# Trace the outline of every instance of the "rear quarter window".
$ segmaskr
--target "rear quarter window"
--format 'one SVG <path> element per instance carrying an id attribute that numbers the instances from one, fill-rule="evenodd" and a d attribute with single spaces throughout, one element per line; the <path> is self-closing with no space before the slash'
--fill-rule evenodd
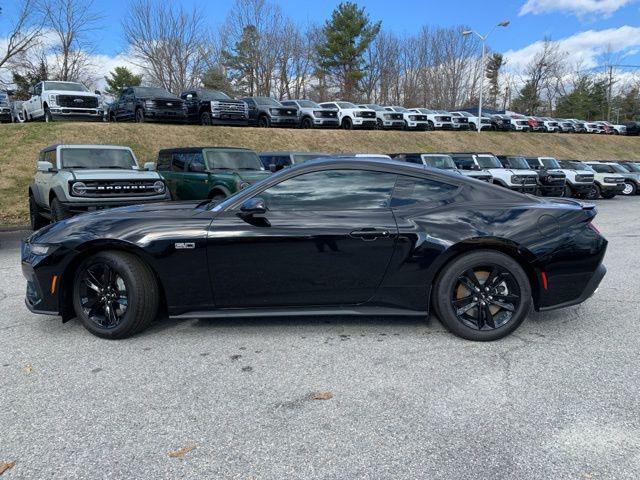
<path id="1" fill-rule="evenodd" d="M 437 204 L 452 198 L 459 188 L 457 185 L 450 184 L 430 179 L 413 177 L 399 176 L 392 195 L 391 204 L 391 208 L 399 208 L 407 206 Z"/>

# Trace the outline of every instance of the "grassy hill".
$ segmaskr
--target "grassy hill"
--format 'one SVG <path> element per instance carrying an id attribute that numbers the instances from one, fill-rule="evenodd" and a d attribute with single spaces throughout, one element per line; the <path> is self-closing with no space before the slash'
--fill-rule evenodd
<path id="1" fill-rule="evenodd" d="M 268 129 L 142 124 L 66 123 L 29 123 L 23 124 L 0 125 L 0 225 L 24 225 L 28 223 L 27 188 L 33 177 L 38 153 L 41 148 L 54 143 L 77 143 L 118 144 L 131 146 L 141 163 L 154 160 L 159 149 L 168 147 L 209 145 L 246 147 L 258 150 L 294 150 L 339 153 L 367 152 L 371 153 L 465 151 L 490 151 L 496 154 L 548 155 L 560 158 L 583 159 L 640 159 L 640 137 L 629 137 L 561 134 L 506 133 L 490 132 L 406 132 Z"/>

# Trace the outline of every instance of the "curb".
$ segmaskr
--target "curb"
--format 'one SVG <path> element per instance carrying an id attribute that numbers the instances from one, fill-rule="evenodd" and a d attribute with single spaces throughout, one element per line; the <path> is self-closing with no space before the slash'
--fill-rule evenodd
<path id="1" fill-rule="evenodd" d="M 14 226 L 0 226 L 0 233 L 5 233 L 21 231 L 31 231 L 31 227 L 27 225 L 18 225 Z"/>

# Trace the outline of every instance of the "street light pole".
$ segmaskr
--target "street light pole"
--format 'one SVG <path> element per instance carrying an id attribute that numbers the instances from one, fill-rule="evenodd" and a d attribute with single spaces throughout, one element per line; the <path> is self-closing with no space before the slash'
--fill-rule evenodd
<path id="1" fill-rule="evenodd" d="M 483 89 L 485 70 L 486 41 L 490 34 L 494 31 L 496 27 L 507 27 L 511 21 L 506 20 L 495 25 L 486 35 L 482 35 L 473 30 L 467 30 L 462 32 L 463 36 L 474 34 L 480 38 L 482 42 L 481 71 L 480 85 L 477 128 L 477 132 L 481 132 L 482 124 L 482 117 Z"/>

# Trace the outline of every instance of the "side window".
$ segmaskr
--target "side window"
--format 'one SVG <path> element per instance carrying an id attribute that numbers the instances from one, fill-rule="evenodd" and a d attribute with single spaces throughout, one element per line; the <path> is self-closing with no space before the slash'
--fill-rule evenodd
<path id="1" fill-rule="evenodd" d="M 394 187 L 397 175 L 393 174 L 380 172 L 359 170 L 329 170 L 307 173 L 286 180 L 265 190 L 256 196 L 264 199 L 268 208 L 275 211 L 288 210 L 352 210 L 386 208 L 389 204 L 391 193 Z"/>
<path id="2" fill-rule="evenodd" d="M 407 155 L 406 154 L 405 159 L 408 163 L 418 164 L 422 165 L 424 163 L 419 155 Z"/>
<path id="3" fill-rule="evenodd" d="M 206 171 L 204 158 L 202 152 L 196 152 L 198 153 L 189 154 L 190 159 L 188 165 L 188 172 L 202 172 Z"/>
<path id="4" fill-rule="evenodd" d="M 611 173 L 611 168 L 605 165 L 597 164 L 592 164 L 591 166 L 596 172 L 601 173 Z"/>
<path id="5" fill-rule="evenodd" d="M 157 162 L 157 170 L 160 171 L 167 171 L 171 169 L 171 154 L 169 153 L 161 152 L 158 157 Z"/>
<path id="6" fill-rule="evenodd" d="M 529 166 L 534 169 L 539 169 L 539 163 L 537 159 L 533 158 L 526 158 L 526 160 Z"/>
<path id="7" fill-rule="evenodd" d="M 399 176 L 393 195 L 391 203 L 391 208 L 396 208 L 420 204 L 428 204 L 442 201 L 450 197 L 458 190 L 457 186 L 429 179 L 411 177 L 403 176 Z"/>
<path id="8" fill-rule="evenodd" d="M 283 106 L 298 106 L 294 103 L 296 102 L 288 101 L 283 101 L 281 102 Z"/>
<path id="9" fill-rule="evenodd" d="M 173 153 L 172 156 L 172 171 L 177 172 L 184 172 L 185 168 L 185 155 L 182 153 Z"/>
<path id="10" fill-rule="evenodd" d="M 470 156 L 456 156 L 458 157 L 453 157 L 454 162 L 459 169 L 466 170 L 474 170 L 475 164 L 472 157 Z"/>
<path id="11" fill-rule="evenodd" d="M 38 83 L 35 87 L 35 94 L 37 95 L 41 95 L 42 93 L 43 85 L 42 83 Z"/>

